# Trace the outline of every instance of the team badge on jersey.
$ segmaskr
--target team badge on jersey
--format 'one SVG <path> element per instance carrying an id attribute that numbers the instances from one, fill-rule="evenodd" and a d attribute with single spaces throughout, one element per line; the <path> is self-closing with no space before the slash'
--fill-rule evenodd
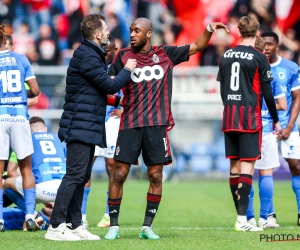
<path id="1" fill-rule="evenodd" d="M 280 72 L 278 75 L 278 76 L 282 81 L 285 77 L 285 73 L 284 72 Z"/>
<path id="2" fill-rule="evenodd" d="M 269 78 L 273 78 L 272 71 L 270 70 L 271 71 L 267 71 L 267 77 Z"/>
<path id="3" fill-rule="evenodd" d="M 114 154 L 119 155 L 120 149 L 119 145 L 116 149 L 116 153 Z"/>
<path id="4" fill-rule="evenodd" d="M 158 56 L 155 54 L 152 56 L 152 60 L 156 63 L 158 63 L 160 61 Z"/>

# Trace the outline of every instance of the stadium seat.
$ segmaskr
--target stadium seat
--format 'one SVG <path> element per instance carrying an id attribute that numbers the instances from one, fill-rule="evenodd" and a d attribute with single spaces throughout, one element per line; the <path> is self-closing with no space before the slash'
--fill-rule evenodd
<path id="1" fill-rule="evenodd" d="M 189 168 L 190 166 L 190 171 L 194 173 L 205 173 L 211 171 L 213 167 L 213 157 L 210 155 L 192 155 L 190 161 Z"/>
<path id="2" fill-rule="evenodd" d="M 222 172 L 229 173 L 230 167 L 230 160 L 225 158 L 225 155 L 220 155 L 222 156 L 216 156 L 215 161 L 215 166 L 217 171 Z"/>
<path id="3" fill-rule="evenodd" d="M 185 171 L 187 166 L 187 157 L 182 153 L 178 153 L 176 159 L 176 165 L 175 172 L 177 173 L 181 173 Z"/>
<path id="4" fill-rule="evenodd" d="M 229 159 L 226 159 L 225 154 L 225 146 L 224 137 L 222 136 L 218 138 L 215 143 L 215 170 L 224 173 L 229 173 L 230 166 L 230 162 Z"/>
<path id="5" fill-rule="evenodd" d="M 208 143 L 195 143 L 191 145 L 191 155 L 189 165 L 191 173 L 192 172 L 199 173 L 203 173 L 211 171 L 213 168 L 213 160 L 214 148 L 212 144 Z"/>
<path id="6" fill-rule="evenodd" d="M 96 161 L 95 161 L 92 169 L 92 173 L 95 174 L 102 174 L 106 172 L 105 162 L 104 157 L 97 157 Z"/>
<path id="7" fill-rule="evenodd" d="M 218 156 L 224 156 L 225 158 L 225 145 L 224 138 L 223 136 L 221 137 L 216 140 L 215 147 L 215 155 Z"/>

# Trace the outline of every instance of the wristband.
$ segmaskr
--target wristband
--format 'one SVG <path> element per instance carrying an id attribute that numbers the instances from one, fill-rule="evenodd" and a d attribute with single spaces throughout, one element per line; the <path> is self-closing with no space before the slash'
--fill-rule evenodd
<path id="1" fill-rule="evenodd" d="M 131 73 L 131 70 L 127 67 L 122 68 L 124 69 L 130 73 Z"/>
<path id="2" fill-rule="evenodd" d="M 209 23 L 206 28 L 207 31 L 211 33 L 214 31 L 212 29 Z"/>

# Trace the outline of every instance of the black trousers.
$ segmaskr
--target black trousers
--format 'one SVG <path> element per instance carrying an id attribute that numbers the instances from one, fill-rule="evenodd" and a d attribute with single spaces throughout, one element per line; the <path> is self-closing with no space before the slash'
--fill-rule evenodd
<path id="1" fill-rule="evenodd" d="M 55 228 L 60 224 L 65 222 L 68 223 L 72 223 L 72 228 L 74 229 L 81 225 L 81 221 L 82 217 L 81 210 L 82 202 L 84 191 L 84 187 L 86 183 L 90 180 L 93 162 L 94 153 L 95 149 L 95 145 L 88 144 L 76 142 L 67 144 L 67 152 L 66 169 L 66 173 L 62 180 L 61 184 L 57 192 L 55 203 L 50 222 Z"/>

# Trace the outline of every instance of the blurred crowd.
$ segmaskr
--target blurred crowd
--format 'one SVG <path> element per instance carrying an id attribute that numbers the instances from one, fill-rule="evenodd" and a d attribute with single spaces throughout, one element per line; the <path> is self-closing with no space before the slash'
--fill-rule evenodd
<path id="1" fill-rule="evenodd" d="M 100 13 L 106 17 L 106 22 L 111 33 L 116 39 L 118 48 L 129 46 L 129 27 L 132 20 L 138 17 L 148 17 L 152 22 L 154 27 L 152 41 L 154 45 L 163 44 L 172 45 L 190 43 L 194 41 L 207 24 L 213 21 L 220 21 L 226 23 L 231 31 L 230 35 L 219 31 L 212 39 L 209 45 L 203 52 L 201 56 L 191 61 L 191 66 L 217 66 L 222 55 L 227 49 L 236 45 L 239 41 L 237 30 L 238 19 L 244 15 L 251 14 L 256 16 L 260 22 L 262 31 L 271 29 L 279 33 L 280 41 L 280 50 L 279 54 L 300 64 L 299 54 L 300 46 L 300 15 L 294 19 L 289 27 L 283 28 L 279 26 L 278 9 L 281 10 L 298 1 L 294 0 L 286 1 L 285 5 L 281 5 L 283 0 L 164 0 L 2 0 L 0 4 L 0 23 L 6 25 L 5 32 L 13 36 L 15 52 L 25 54 L 32 64 L 45 65 L 67 65 L 74 51 L 80 43 L 81 39 L 80 23 L 83 17 L 91 13 Z"/>

